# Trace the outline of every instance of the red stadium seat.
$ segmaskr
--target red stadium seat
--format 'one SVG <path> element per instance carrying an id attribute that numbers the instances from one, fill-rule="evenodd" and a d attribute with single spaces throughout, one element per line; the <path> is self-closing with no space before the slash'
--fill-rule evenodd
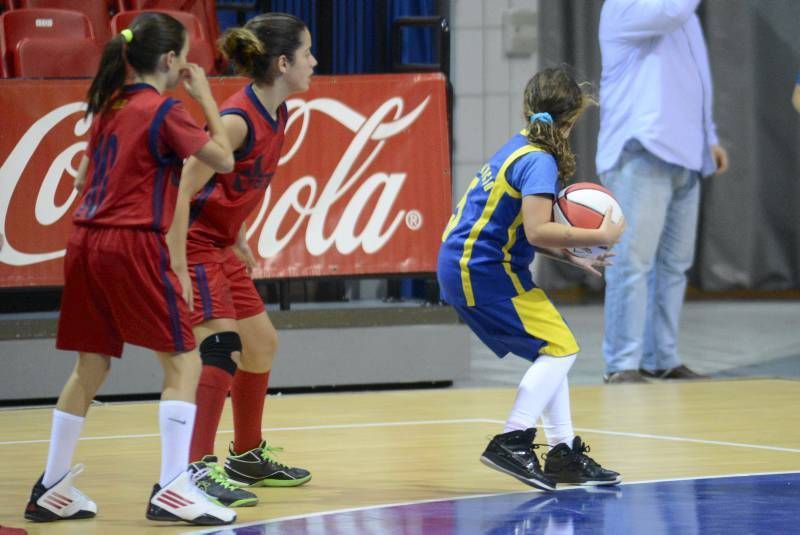
<path id="1" fill-rule="evenodd" d="M 208 40 L 198 19 L 192 14 L 187 12 L 157 9 L 150 9 L 146 11 L 161 12 L 172 16 L 182 23 L 187 29 L 190 40 L 190 51 L 188 57 L 189 61 L 199 64 L 207 73 L 211 74 L 215 72 L 215 59 L 214 48 Z M 118 13 L 112 18 L 110 26 L 112 34 L 116 35 L 122 30 L 128 27 L 133 20 L 144 11 L 131 10 Z"/>
<path id="2" fill-rule="evenodd" d="M 96 74 L 100 59 L 101 53 L 96 42 L 90 39 L 69 39 L 47 38 L 35 39 L 25 38 L 16 47 L 10 76 L 30 78 L 67 78 L 92 77 Z"/>
<path id="3" fill-rule="evenodd" d="M 102 45 L 109 39 L 111 35 L 109 27 L 110 17 L 108 4 L 106 0 L 14 0 L 12 9 L 17 8 L 52 8 L 76 11 L 80 12 L 88 16 L 91 21 L 97 42 Z"/>
<path id="4" fill-rule="evenodd" d="M 169 10 L 190 12 L 197 17 L 203 27 L 206 38 L 210 43 L 215 43 L 219 35 L 219 27 L 216 12 L 216 5 L 214 0 L 117 0 L 117 8 L 119 12 L 131 10 Z"/>
<path id="5" fill-rule="evenodd" d="M 54 9 L 20 9 L 3 13 L 0 17 L 0 48 L 2 71 L 2 77 L 9 77 L 14 52 L 21 41 L 26 38 L 36 39 L 40 38 L 95 39 L 91 23 L 87 16 L 79 12 Z"/>

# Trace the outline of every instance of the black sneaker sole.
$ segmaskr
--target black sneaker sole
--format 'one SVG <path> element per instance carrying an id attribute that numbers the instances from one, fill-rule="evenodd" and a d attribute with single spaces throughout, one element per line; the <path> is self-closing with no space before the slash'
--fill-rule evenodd
<path id="1" fill-rule="evenodd" d="M 479 460 L 489 468 L 513 477 L 522 482 L 530 486 L 547 491 L 556 491 L 556 485 L 551 485 L 547 482 L 534 479 L 529 479 L 522 476 L 495 463 L 490 459 L 484 455 L 482 455 Z"/>
<path id="2" fill-rule="evenodd" d="M 209 515 L 202 515 L 192 520 L 187 520 L 179 517 L 159 507 L 150 503 L 146 511 L 146 518 L 151 521 L 168 522 L 184 522 L 193 525 L 211 526 L 220 525 L 227 525 L 233 522 L 226 522 L 216 517 Z"/>
<path id="3" fill-rule="evenodd" d="M 40 506 L 36 505 L 36 509 L 32 511 L 29 505 L 24 512 L 24 518 L 31 521 L 40 523 L 67 520 L 79 520 L 93 518 L 97 515 L 89 511 L 80 511 L 69 517 L 62 517 Z"/>

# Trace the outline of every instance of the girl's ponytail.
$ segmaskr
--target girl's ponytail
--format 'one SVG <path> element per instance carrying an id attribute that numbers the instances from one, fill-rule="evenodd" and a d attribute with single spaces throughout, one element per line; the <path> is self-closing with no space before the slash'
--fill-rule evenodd
<path id="1" fill-rule="evenodd" d="M 180 22 L 168 14 L 156 12 L 143 12 L 130 23 L 130 27 L 123 30 L 106 44 L 101 59 L 97 74 L 93 80 L 87 94 L 87 115 L 103 113 L 125 84 L 129 66 L 132 71 L 141 75 L 155 72 L 158 67 L 161 56 L 172 51 L 180 55 L 186 40 L 186 30 Z"/>
<path id="2" fill-rule="evenodd" d="M 528 81 L 525 91 L 523 107 L 528 131 L 528 141 L 553 155 L 558 165 L 559 177 L 564 183 L 574 174 L 576 165 L 575 158 L 570 146 L 568 137 L 571 127 L 587 107 L 596 103 L 592 96 L 584 91 L 584 84 L 579 84 L 565 67 L 544 69 L 536 74 Z"/>
<path id="3" fill-rule="evenodd" d="M 117 34 L 105 46 L 96 76 L 93 80 L 87 94 L 87 114 L 98 114 L 104 111 L 109 102 L 119 91 L 125 83 L 126 77 L 126 62 L 124 57 L 126 42 L 124 34 Z"/>

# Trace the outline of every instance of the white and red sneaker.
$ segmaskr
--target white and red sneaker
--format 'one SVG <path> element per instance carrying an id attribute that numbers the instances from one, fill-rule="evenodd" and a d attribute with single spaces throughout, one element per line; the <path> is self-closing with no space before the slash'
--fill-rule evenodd
<path id="1" fill-rule="evenodd" d="M 233 510 L 219 506 L 210 501 L 193 483 L 194 472 L 184 471 L 162 489 L 159 484 L 155 484 L 147 507 L 146 516 L 149 520 L 175 522 L 180 520 L 197 525 L 223 525 L 233 523 L 236 519 L 236 514 Z"/>
<path id="2" fill-rule="evenodd" d="M 92 518 L 96 516 L 97 508 L 96 504 L 72 485 L 73 479 L 84 470 L 83 464 L 77 464 L 59 481 L 48 489 L 42 485 L 43 474 L 37 481 L 32 490 L 29 502 L 25 510 L 24 517 L 29 520 L 36 522 L 47 522 L 54 521 Z"/>

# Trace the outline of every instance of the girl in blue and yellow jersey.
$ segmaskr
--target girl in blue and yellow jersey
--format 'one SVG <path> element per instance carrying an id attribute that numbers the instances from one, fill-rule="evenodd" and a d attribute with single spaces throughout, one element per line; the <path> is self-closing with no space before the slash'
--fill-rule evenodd
<path id="1" fill-rule="evenodd" d="M 580 246 L 614 245 L 624 229 L 624 222 L 613 224 L 607 214 L 599 229 L 581 229 L 552 222 L 552 206 L 562 182 L 575 171 L 575 159 L 568 142 L 569 132 L 586 107 L 594 102 L 565 68 L 541 70 L 528 81 L 524 96 L 524 111 L 528 127 L 504 144 L 477 173 L 445 229 L 438 262 L 438 278 L 443 296 L 478 337 L 501 358 L 510 352 L 533 362 L 520 383 L 518 394 L 503 433 L 493 438 L 480 459 L 484 464 L 537 488 L 554 491 L 556 484 L 607 485 L 620 483 L 620 474 L 605 469 L 586 455 L 588 448 L 574 433 L 570 413 L 567 374 L 579 351 L 574 336 L 544 292 L 534 284 L 529 268 L 536 252 L 574 264 L 599 276 L 596 267 L 606 265 L 606 256 L 582 260 L 569 254 L 565 248 Z M 550 448 L 543 471 L 534 451 L 535 424 L 541 415 Z"/>

